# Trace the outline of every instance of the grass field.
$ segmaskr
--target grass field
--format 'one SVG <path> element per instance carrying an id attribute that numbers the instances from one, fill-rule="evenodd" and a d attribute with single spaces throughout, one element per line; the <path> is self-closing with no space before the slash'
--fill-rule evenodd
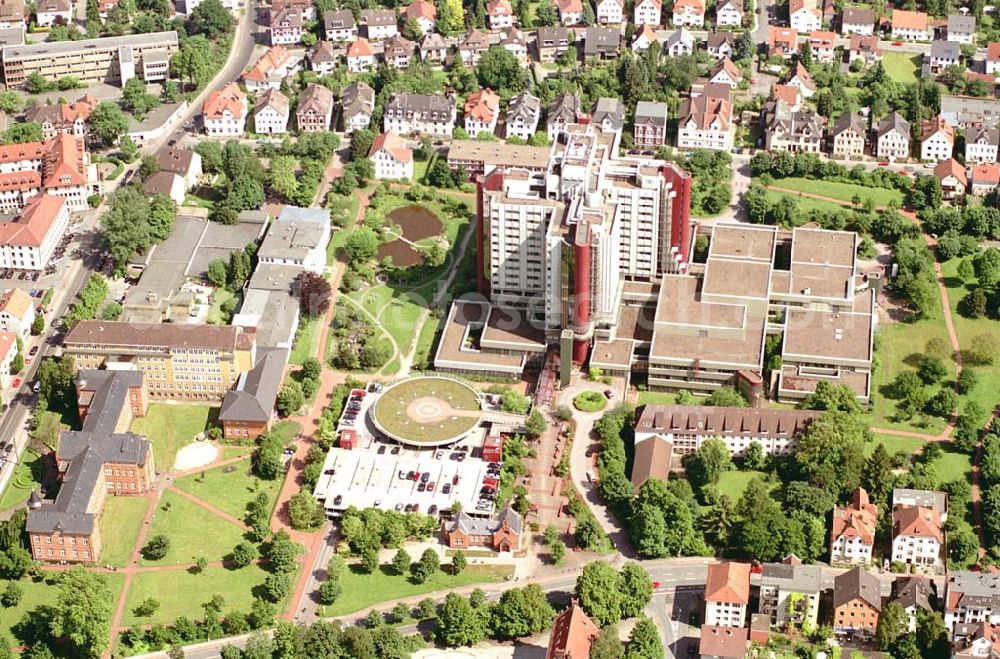
<path id="1" fill-rule="evenodd" d="M 243 519 L 248 505 L 262 491 L 266 493 L 273 504 L 283 483 L 282 479 L 267 481 L 258 478 L 251 473 L 249 458 L 245 461 L 212 469 L 193 475 L 186 476 L 175 481 L 176 487 L 197 497 L 239 519 Z"/>
<path id="2" fill-rule="evenodd" d="M 225 319 L 221 310 L 221 306 L 228 300 L 233 299 L 234 295 L 232 292 L 219 288 L 212 295 L 211 302 L 211 306 L 206 319 L 209 324 L 225 324 L 229 321 Z"/>
<path id="3" fill-rule="evenodd" d="M 182 615 L 200 619 L 202 613 L 201 605 L 217 594 L 225 599 L 224 613 L 234 610 L 249 613 L 253 600 L 253 589 L 264 581 L 266 573 L 255 565 L 236 570 L 220 567 L 209 567 L 203 573 L 193 574 L 185 570 L 140 573 L 135 575 L 128 593 L 126 609 L 122 624 L 126 626 L 137 624 L 170 623 Z M 154 597 L 161 605 L 152 617 L 137 618 L 132 611 L 137 605 L 148 597 Z M 296 577 L 292 574 L 293 584 Z M 279 610 L 284 606 L 280 603 Z"/>
<path id="4" fill-rule="evenodd" d="M 437 442 L 461 435 L 478 423 L 480 407 L 477 394 L 467 386 L 451 379 L 436 377 L 426 377 L 404 381 L 386 390 L 375 404 L 374 414 L 377 422 L 388 432 L 398 437 L 403 437 L 415 442 Z M 407 411 L 411 403 L 426 397 L 436 399 L 451 407 L 451 413 L 435 422 L 420 422 Z"/>
<path id="5" fill-rule="evenodd" d="M 287 420 L 283 420 L 275 424 L 272 428 L 271 432 L 279 437 L 283 444 L 289 444 L 302 430 L 302 426 L 296 422 Z"/>
<path id="6" fill-rule="evenodd" d="M 301 365 L 308 357 L 316 357 L 320 335 L 318 330 L 319 318 L 314 316 L 305 316 L 300 319 L 300 324 L 295 336 L 292 350 L 289 359 L 289 364 Z"/>
<path id="7" fill-rule="evenodd" d="M 5 510 L 27 501 L 32 491 L 40 486 L 43 473 L 43 462 L 40 454 L 30 449 L 26 449 L 17 465 L 0 500 L 0 510 Z"/>
<path id="8" fill-rule="evenodd" d="M 676 394 L 672 392 L 638 391 L 638 405 L 653 404 L 676 404 Z"/>
<path id="9" fill-rule="evenodd" d="M 146 496 L 108 496 L 105 501 L 104 511 L 100 520 L 101 548 L 100 563 L 123 567 L 128 566 L 150 499 Z"/>
<path id="10" fill-rule="evenodd" d="M 869 198 L 877 207 L 886 206 L 893 200 L 901 205 L 903 201 L 903 194 L 896 189 L 875 188 L 841 182 L 825 181 L 820 182 L 812 179 L 791 177 L 774 180 L 773 186 L 779 187 L 801 192 L 819 194 L 823 196 L 834 198 L 850 204 L 857 194 L 863 204 Z"/>
<path id="11" fill-rule="evenodd" d="M 843 211 L 845 206 L 835 203 L 823 200 L 813 199 L 796 195 L 774 191 L 769 189 L 766 193 L 767 200 L 772 203 L 783 197 L 788 197 L 794 199 L 797 203 L 797 207 L 804 212 L 814 212 L 831 213 Z"/>
<path id="12" fill-rule="evenodd" d="M 172 405 L 154 403 L 150 405 L 146 416 L 135 419 L 132 425 L 132 431 L 146 436 L 153 444 L 154 459 L 157 470 L 162 471 L 172 470 L 178 450 L 195 439 L 193 438 L 206 429 L 212 416 L 217 413 L 217 409 L 206 405 L 190 404 Z"/>
<path id="13" fill-rule="evenodd" d="M 866 457 L 872 454 L 876 447 L 880 444 L 884 445 L 887 451 L 890 456 L 902 451 L 910 453 L 921 448 L 925 442 L 921 439 L 910 437 L 894 435 L 887 435 L 879 433 L 874 435 L 874 441 L 865 445 L 865 453 Z"/>
<path id="14" fill-rule="evenodd" d="M 921 66 L 921 56 L 918 54 L 914 54 L 902 52 L 894 52 L 890 50 L 884 53 L 882 64 L 886 72 L 891 79 L 904 84 L 916 83 Z"/>
<path id="15" fill-rule="evenodd" d="M 436 591 L 446 591 L 470 584 L 500 582 L 513 574 L 512 566 L 470 566 L 456 577 L 440 571 L 436 572 L 422 584 L 413 583 L 406 577 L 389 574 L 387 569 L 381 569 L 371 574 L 357 573 L 348 569 L 342 577 L 343 593 L 334 605 L 319 608 L 322 616 L 337 616 L 351 613 L 383 601 L 409 597 Z"/>
<path id="16" fill-rule="evenodd" d="M 413 364 L 419 366 L 422 364 L 429 364 L 433 358 L 432 350 L 437 331 L 440 326 L 441 319 L 434 314 L 430 314 L 425 320 L 423 324 L 414 349 Z"/>
<path id="17" fill-rule="evenodd" d="M 970 456 L 956 449 L 950 445 L 947 444 L 942 447 L 944 450 L 940 456 L 934 460 L 931 464 L 937 471 L 942 484 L 956 480 L 970 480 L 972 466 Z"/>
<path id="18" fill-rule="evenodd" d="M 167 491 L 163 495 L 156 510 L 149 537 L 159 534 L 165 534 L 170 540 L 170 548 L 163 560 L 153 561 L 143 560 L 139 562 L 145 565 L 193 564 L 199 556 L 203 556 L 210 562 L 222 560 L 243 538 L 243 530 L 198 505 L 173 492 Z"/>
<path id="19" fill-rule="evenodd" d="M 720 478 L 717 488 L 720 495 L 724 494 L 730 497 L 731 501 L 735 503 L 742 495 L 747 485 L 753 478 L 758 477 L 764 480 L 766 473 L 753 470 L 745 471 L 732 469 L 722 474 Z"/>

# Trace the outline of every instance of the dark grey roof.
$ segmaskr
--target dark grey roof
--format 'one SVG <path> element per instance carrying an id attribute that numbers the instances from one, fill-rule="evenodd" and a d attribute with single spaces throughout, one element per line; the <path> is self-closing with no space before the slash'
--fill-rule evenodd
<path id="1" fill-rule="evenodd" d="M 387 104 L 386 110 L 408 114 L 426 114 L 428 119 L 432 120 L 439 119 L 441 123 L 446 123 L 451 120 L 455 110 L 454 101 L 451 97 L 443 95 L 418 94 L 403 92 L 394 95 Z"/>
<path id="2" fill-rule="evenodd" d="M 584 55 L 588 56 L 600 54 L 617 52 L 620 46 L 621 37 L 621 33 L 618 29 L 597 27 L 591 27 L 587 29 L 584 47 Z"/>
<path id="3" fill-rule="evenodd" d="M 592 115 L 592 119 L 595 124 L 602 124 L 606 122 L 610 122 L 614 129 L 620 129 L 623 125 L 626 112 L 623 100 L 616 98 L 603 97 L 598 99 Z"/>
<path id="4" fill-rule="evenodd" d="M 937 40 L 932 42 L 930 54 L 931 58 L 940 59 L 951 59 L 958 60 L 961 56 L 961 51 L 960 46 L 957 42 Z"/>
<path id="5" fill-rule="evenodd" d="M 219 413 L 219 421 L 229 421 L 233 420 L 257 422 L 266 422 L 271 419 L 276 399 L 283 375 L 284 361 L 280 353 L 269 350 L 263 352 L 253 369 L 240 375 L 235 387 L 225 394 Z"/>
<path id="6" fill-rule="evenodd" d="M 192 162 L 194 158 L 194 151 L 183 148 L 170 148 L 159 153 L 158 160 L 160 170 L 176 173 L 186 177 L 191 169 Z"/>
<path id="7" fill-rule="evenodd" d="M 912 576 L 914 577 L 898 577 L 893 584 L 893 594 L 892 599 L 897 602 L 905 609 L 912 607 L 917 607 L 928 611 L 932 610 L 931 599 L 934 595 L 934 584 L 929 578 Z"/>
<path id="8" fill-rule="evenodd" d="M 375 97 L 375 90 L 364 82 L 359 81 L 353 83 L 344 89 L 342 93 L 342 104 L 344 116 L 348 118 L 352 117 L 366 110 L 370 112 L 374 109 Z"/>
<path id="9" fill-rule="evenodd" d="M 832 135 L 836 136 L 848 130 L 854 130 L 859 136 L 864 137 L 866 130 L 866 119 L 858 113 L 845 113 L 838 118 L 832 130 Z"/>
<path id="10" fill-rule="evenodd" d="M 848 7 L 843 10 L 842 19 L 842 25 L 874 25 L 876 18 L 874 10 L 868 8 L 852 7 Z"/>
<path id="11" fill-rule="evenodd" d="M 561 45 L 568 45 L 569 41 L 569 30 L 564 27 L 543 27 L 537 29 L 536 37 L 539 48 L 554 47 Z"/>
<path id="12" fill-rule="evenodd" d="M 500 512 L 496 519 L 473 517 L 462 511 L 445 527 L 450 531 L 457 529 L 468 535 L 490 535 L 496 531 L 505 520 L 513 531 L 520 535 L 522 531 L 522 519 L 518 513 L 509 506 Z"/>
<path id="13" fill-rule="evenodd" d="M 838 607 L 845 603 L 858 599 L 867 603 L 880 612 L 882 606 L 880 590 L 880 583 L 877 577 L 859 567 L 850 570 L 835 577 L 833 599 L 834 607 Z"/>
<path id="14" fill-rule="evenodd" d="M 507 115 L 508 123 L 513 118 L 520 115 L 524 116 L 526 120 L 537 120 L 540 114 L 540 100 L 526 91 L 524 91 L 516 97 L 511 100 Z"/>
<path id="15" fill-rule="evenodd" d="M 980 127 L 970 130 L 967 134 L 967 144 L 976 143 L 981 141 L 994 146 L 1000 145 L 1000 130 L 994 128 Z"/>
<path id="16" fill-rule="evenodd" d="M 640 101 L 636 103 L 635 118 L 635 125 L 650 123 L 659 126 L 665 126 L 667 121 L 668 107 L 665 103 L 646 101 Z"/>
<path id="17" fill-rule="evenodd" d="M 821 570 L 819 566 L 813 565 L 778 563 L 768 563 L 763 566 L 761 581 L 761 586 L 776 586 L 784 590 L 802 593 L 818 593 L 821 589 Z"/>
<path id="18" fill-rule="evenodd" d="M 976 22 L 975 17 L 971 15 L 955 14 L 949 14 L 947 21 L 947 31 L 949 35 L 956 34 L 974 34 L 976 30 Z"/>
<path id="19" fill-rule="evenodd" d="M 114 371 L 90 369 L 80 371 L 75 379 L 75 384 L 81 392 L 92 392 L 92 396 L 87 414 L 82 425 L 82 431 L 101 433 L 113 433 L 122 408 L 127 402 L 129 388 L 142 386 L 143 374 L 139 371 Z M 60 445 L 60 456 L 64 450 Z"/>
<path id="20" fill-rule="evenodd" d="M 346 10 L 328 11 L 323 12 L 323 21 L 325 30 L 333 30 L 352 29 L 356 26 L 351 10 Z"/>
<path id="21" fill-rule="evenodd" d="M 578 95 L 571 93 L 566 93 L 558 95 L 549 106 L 547 110 L 548 122 L 558 119 L 569 122 L 575 122 L 580 115 L 582 102 Z"/>
<path id="22" fill-rule="evenodd" d="M 881 119 L 878 124 L 877 131 L 877 137 L 879 138 L 892 131 L 896 131 L 909 138 L 910 134 L 910 124 L 898 112 L 894 112 Z"/>
<path id="23" fill-rule="evenodd" d="M 711 49 L 720 47 L 723 43 L 732 46 L 735 44 L 735 33 L 729 31 L 717 32 L 719 31 L 714 31 L 707 34 L 706 40 L 707 48 Z"/>

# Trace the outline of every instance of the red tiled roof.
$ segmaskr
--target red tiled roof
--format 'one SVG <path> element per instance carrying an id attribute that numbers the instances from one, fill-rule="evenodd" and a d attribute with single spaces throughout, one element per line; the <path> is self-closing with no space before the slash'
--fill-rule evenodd
<path id="1" fill-rule="evenodd" d="M 679 9 L 688 8 L 703 12 L 705 7 L 702 0 L 677 0 L 673 5 L 673 10 L 676 11 Z"/>
<path id="2" fill-rule="evenodd" d="M 799 88 L 790 85 L 780 84 L 774 84 L 772 88 L 773 97 L 777 100 L 781 100 L 790 105 L 797 105 L 799 102 Z"/>
<path id="3" fill-rule="evenodd" d="M 967 185 L 967 181 L 965 169 L 960 163 L 953 159 L 948 159 L 938 163 L 934 170 L 934 174 L 940 181 L 950 176 L 954 176 L 963 186 Z"/>
<path id="4" fill-rule="evenodd" d="M 383 149 L 389 152 L 395 160 L 404 163 L 412 161 L 412 151 L 406 147 L 404 141 L 392 131 L 386 131 L 375 138 L 368 154 L 370 158 Z"/>
<path id="5" fill-rule="evenodd" d="M 705 593 L 705 601 L 747 604 L 749 601 L 750 577 L 750 564 L 728 561 L 720 563 L 709 565 Z"/>
<path id="6" fill-rule="evenodd" d="M 17 219 L 12 222 L 0 224 L 0 244 L 36 247 L 40 246 L 53 223 L 66 202 L 64 198 L 45 194 L 41 194 L 31 198 Z"/>
<path id="7" fill-rule="evenodd" d="M 934 538 L 940 542 L 943 538 L 940 513 L 935 507 L 908 506 L 897 506 L 893 513 L 893 536 L 906 535 Z M 1000 177 L 991 182 L 996 183 Z"/>
<path id="8" fill-rule="evenodd" d="M 748 638 L 748 630 L 743 628 L 702 625 L 698 653 L 701 656 L 723 657 L 730 658 L 742 658 L 746 654 Z"/>
<path id="9" fill-rule="evenodd" d="M 987 60 L 1000 60 L 1000 42 L 989 42 L 987 48 Z"/>
<path id="10" fill-rule="evenodd" d="M 425 0 L 417 0 L 407 7 L 405 13 L 408 18 L 426 18 L 431 20 L 435 20 L 437 11 L 435 6 Z"/>
<path id="11" fill-rule="evenodd" d="M 555 4 L 559 10 L 560 14 L 568 13 L 577 13 L 582 12 L 582 4 L 581 0 L 555 0 Z"/>
<path id="12" fill-rule="evenodd" d="M 508 16 L 513 15 L 513 11 L 511 3 L 507 0 L 492 0 L 487 7 L 487 12 L 489 16 Z"/>
<path id="13" fill-rule="evenodd" d="M 260 58 L 248 72 L 243 76 L 245 80 L 252 80 L 260 82 L 265 82 L 270 74 L 284 65 L 289 60 L 290 55 L 286 49 L 280 45 L 269 48 Z"/>
<path id="14" fill-rule="evenodd" d="M 899 28 L 921 30 L 926 30 L 928 25 L 928 15 L 923 12 L 910 11 L 894 9 L 891 16 L 891 21 L 893 28 Z"/>
<path id="15" fill-rule="evenodd" d="M 42 177 L 44 186 L 48 188 L 79 185 L 85 185 L 87 181 L 85 160 L 85 148 L 83 139 L 62 132 L 47 144 L 48 148 L 42 163 Z"/>
<path id="16" fill-rule="evenodd" d="M 499 111 L 500 97 L 488 88 L 476 91 L 469 96 L 464 108 L 464 113 L 466 117 L 471 117 L 479 121 L 486 123 L 490 123 Z"/>
<path id="17" fill-rule="evenodd" d="M 211 92 L 204 103 L 203 114 L 211 118 L 220 118 L 227 109 L 236 119 L 242 118 L 244 110 L 243 103 L 247 96 L 240 90 L 234 81 L 225 86 L 223 89 Z"/>
<path id="18" fill-rule="evenodd" d="M 348 58 L 353 57 L 369 57 L 374 55 L 374 52 L 368 40 L 364 38 L 358 38 L 348 46 L 346 55 Z"/>
<path id="19" fill-rule="evenodd" d="M 1000 184 L 1000 165 L 993 163 L 988 163 L 984 164 L 977 164 L 972 169 L 972 180 L 973 184 L 981 183 L 982 184 Z"/>
<path id="20" fill-rule="evenodd" d="M 596 625 L 584 612 L 574 600 L 567 609 L 557 617 L 554 623 L 547 652 L 546 659 L 588 659 L 591 647 L 600 630 Z"/>

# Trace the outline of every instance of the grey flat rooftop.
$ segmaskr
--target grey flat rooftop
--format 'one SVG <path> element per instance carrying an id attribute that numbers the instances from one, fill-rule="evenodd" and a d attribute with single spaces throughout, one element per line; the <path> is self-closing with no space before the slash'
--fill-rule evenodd
<path id="1" fill-rule="evenodd" d="M 249 282 L 249 289 L 280 291 L 288 291 L 295 278 L 303 271 L 302 267 L 260 263 L 255 270 Z"/>
<path id="2" fill-rule="evenodd" d="M 148 46 L 155 42 L 171 43 L 176 47 L 178 43 L 177 31 L 162 32 L 128 35 L 95 39 L 88 39 L 75 41 L 51 42 L 3 48 L 3 58 L 29 56 L 66 54 L 96 49 L 111 49 L 126 45 L 139 46 Z"/>
<path id="3" fill-rule="evenodd" d="M 259 223 L 247 221 L 232 225 L 225 225 L 213 222 L 208 224 L 195 251 L 186 271 L 187 276 L 193 277 L 202 276 L 207 272 L 208 265 L 213 259 L 220 258 L 228 261 L 231 251 L 242 249 L 248 244 L 256 242 L 263 233 L 264 225 Z"/>

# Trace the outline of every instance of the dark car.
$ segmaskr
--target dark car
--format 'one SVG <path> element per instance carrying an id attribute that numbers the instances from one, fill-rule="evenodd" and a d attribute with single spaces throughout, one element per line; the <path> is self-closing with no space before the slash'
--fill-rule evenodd
<path id="1" fill-rule="evenodd" d="M 444 494 L 450 494 L 451 490 L 451 485 L 447 483 L 444 483 L 441 488 L 441 492 Z"/>
<path id="2" fill-rule="evenodd" d="M 341 495 L 337 495 L 334 499 L 334 505 L 339 505 L 341 504 L 343 500 L 343 496 Z"/>
<path id="3" fill-rule="evenodd" d="M 421 483 L 425 484 L 429 481 L 430 477 L 430 472 L 423 472 L 421 475 L 420 479 Z"/>
<path id="4" fill-rule="evenodd" d="M 385 453 L 386 449 L 387 448 L 383 445 L 380 445 L 377 451 L 378 454 L 381 455 Z"/>
<path id="5" fill-rule="evenodd" d="M 438 510 L 437 506 L 432 504 L 429 508 L 428 511 L 428 515 L 432 516 L 437 514 Z"/>
<path id="6" fill-rule="evenodd" d="M 394 455 L 398 455 L 400 451 L 400 447 L 398 446 L 393 446 L 391 450 L 391 454 Z"/>
<path id="7" fill-rule="evenodd" d="M 420 482 L 417 487 L 417 491 L 420 492 L 425 492 L 426 490 L 426 485 L 424 482 Z"/>
<path id="8" fill-rule="evenodd" d="M 33 346 L 29 352 L 29 356 L 35 356 L 40 348 L 37 346 Z"/>

